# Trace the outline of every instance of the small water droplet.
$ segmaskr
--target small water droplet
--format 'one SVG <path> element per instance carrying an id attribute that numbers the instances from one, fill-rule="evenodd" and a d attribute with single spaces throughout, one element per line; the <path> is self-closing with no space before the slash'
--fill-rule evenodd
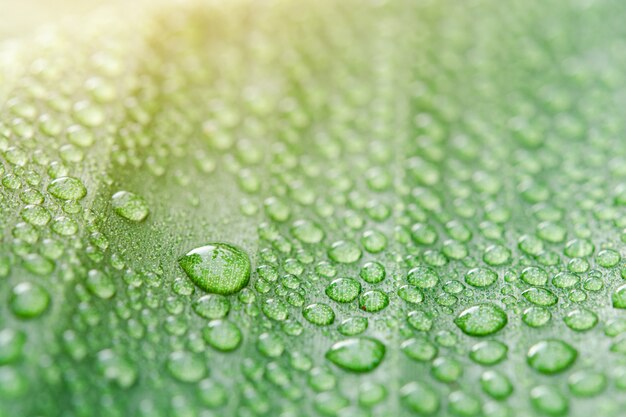
<path id="1" fill-rule="evenodd" d="M 118 191 L 112 197 L 112 207 L 116 214 L 130 221 L 139 222 L 143 221 L 149 215 L 149 209 L 147 204 L 142 197 L 133 193 L 126 191 Z"/>

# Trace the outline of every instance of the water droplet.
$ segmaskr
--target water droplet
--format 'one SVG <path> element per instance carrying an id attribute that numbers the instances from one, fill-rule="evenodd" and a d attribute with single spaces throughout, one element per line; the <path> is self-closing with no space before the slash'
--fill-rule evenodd
<path id="1" fill-rule="evenodd" d="M 505 359 L 509 348 L 504 344 L 495 340 L 489 340 L 475 344 L 472 348 L 469 355 L 470 359 L 479 364 L 487 366 L 497 364 Z"/>
<path id="2" fill-rule="evenodd" d="M 95 141 L 94 136 L 91 131 L 84 128 L 78 125 L 71 125 L 67 130 L 67 135 L 68 139 L 72 144 L 83 147 L 88 147 L 92 145 Z"/>
<path id="3" fill-rule="evenodd" d="M 569 407 L 567 400 L 556 388 L 549 386 L 541 385 L 532 389 L 530 393 L 531 402 L 534 408 L 541 413 L 542 413 L 552 416 L 561 416 L 566 415 Z"/>
<path id="4" fill-rule="evenodd" d="M 625 284 L 616 289 L 612 296 L 612 304 L 614 308 L 621 309 L 626 309 L 626 284 Z"/>
<path id="5" fill-rule="evenodd" d="M 62 216 L 55 218 L 51 226 L 52 231 L 61 236 L 70 236 L 75 235 L 78 231 L 79 226 L 77 222 L 70 218 L 65 216 Z"/>
<path id="6" fill-rule="evenodd" d="M 39 255 L 32 253 L 24 256 L 24 266 L 26 269 L 34 274 L 42 276 L 47 276 L 51 274 L 54 269 L 54 262 Z"/>
<path id="7" fill-rule="evenodd" d="M 501 330 L 507 323 L 507 317 L 502 309 L 492 304 L 481 304 L 467 309 L 460 313 L 454 321 L 457 326 L 466 334 L 477 337 L 489 335 Z"/>
<path id="8" fill-rule="evenodd" d="M 303 309 L 303 315 L 307 321 L 318 326 L 325 326 L 329 325 L 333 323 L 335 318 L 335 314 L 331 307 L 325 304 L 320 303 L 316 303 L 308 306 Z"/>
<path id="9" fill-rule="evenodd" d="M 0 367 L 0 395 L 3 399 L 18 398 L 28 391 L 28 383 L 25 377 L 15 368 L 11 366 Z"/>
<path id="10" fill-rule="evenodd" d="M 497 281 L 498 275 L 493 271 L 489 269 L 483 268 L 476 268 L 469 271 L 465 276 L 465 281 L 470 285 L 481 288 L 489 286 L 493 284 Z"/>
<path id="11" fill-rule="evenodd" d="M 363 317 L 350 317 L 343 321 L 339 327 L 338 330 L 342 335 L 347 336 L 354 336 L 363 333 L 368 327 L 368 322 L 367 318 Z"/>
<path id="12" fill-rule="evenodd" d="M 326 295 L 333 300 L 339 303 L 348 303 L 356 299 L 360 293 L 361 290 L 361 286 L 358 281 L 350 278 L 340 278 L 335 280 L 328 285 L 325 290 Z"/>
<path id="13" fill-rule="evenodd" d="M 265 315 L 269 318 L 273 320 L 279 321 L 283 321 L 287 319 L 288 315 L 288 308 L 285 303 L 278 299 L 267 299 L 262 306 L 262 310 Z"/>
<path id="14" fill-rule="evenodd" d="M 596 257 L 596 262 L 601 266 L 605 268 L 611 268 L 615 266 L 619 263 L 620 259 L 620 254 L 615 251 L 610 249 L 606 249 L 599 252 Z"/>
<path id="15" fill-rule="evenodd" d="M 137 371 L 127 359 L 116 353 L 111 349 L 105 349 L 97 353 L 97 365 L 98 369 L 105 379 L 115 382 L 120 388 L 127 388 L 133 385 L 137 378 Z"/>
<path id="16" fill-rule="evenodd" d="M 31 225 L 40 227 L 46 225 L 50 221 L 51 217 L 50 213 L 44 208 L 38 205 L 31 204 L 24 207 L 21 213 L 22 218 Z"/>
<path id="17" fill-rule="evenodd" d="M 329 258 L 336 262 L 349 264 L 358 261 L 361 257 L 362 253 L 360 248 L 354 243 L 349 241 L 339 241 L 332 244 L 331 248 L 329 249 L 328 254 Z"/>
<path id="18" fill-rule="evenodd" d="M 523 281 L 530 285 L 535 286 L 542 286 L 546 284 L 548 280 L 548 274 L 542 269 L 538 267 L 528 267 L 523 270 L 520 277 Z"/>
<path id="19" fill-rule="evenodd" d="M 421 337 L 417 338 L 412 338 L 405 341 L 401 344 L 401 348 L 406 355 L 410 358 L 414 360 L 422 362 L 426 362 L 434 359 L 437 354 L 438 350 L 436 346 L 430 342 L 426 338 Z"/>
<path id="20" fill-rule="evenodd" d="M 555 374 L 563 371 L 570 367 L 576 359 L 578 354 L 576 350 L 568 344 L 560 340 L 553 339 L 549 339 L 537 343 L 530 348 L 527 354 L 528 364 L 536 370 L 544 374 Z"/>
<path id="21" fill-rule="evenodd" d="M 600 394 L 607 387 L 607 379 L 605 375 L 599 372 L 582 370 L 574 373 L 568 378 L 568 383 L 570 391 L 576 396 L 581 397 L 591 397 Z"/>
<path id="22" fill-rule="evenodd" d="M 362 294 L 359 300 L 359 305 L 362 310 L 368 312 L 377 312 L 382 310 L 388 306 L 389 302 L 389 298 L 384 292 L 376 290 L 371 290 Z"/>
<path id="23" fill-rule="evenodd" d="M 362 237 L 361 242 L 366 251 L 370 253 L 378 253 L 382 251 L 386 248 L 387 243 L 387 239 L 383 233 L 377 231 L 369 230 L 364 232 Z"/>
<path id="24" fill-rule="evenodd" d="M 407 320 L 408 324 L 416 330 L 420 331 L 425 332 L 429 331 L 432 327 L 433 321 L 431 317 L 428 313 L 418 310 L 410 312 L 407 316 Z"/>
<path id="25" fill-rule="evenodd" d="M 417 287 L 410 285 L 404 285 L 398 289 L 398 293 L 399 297 L 408 303 L 414 304 L 418 304 L 422 302 L 424 298 L 422 293 Z"/>
<path id="26" fill-rule="evenodd" d="M 38 317 L 44 313 L 50 304 L 50 296 L 47 290 L 43 287 L 37 284 L 28 282 L 23 282 L 13 287 L 9 299 L 9 306 L 12 312 L 18 317 L 24 319 L 30 319 Z"/>
<path id="27" fill-rule="evenodd" d="M 439 278 L 437 274 L 432 268 L 426 267 L 417 267 L 410 270 L 407 276 L 407 281 L 411 284 L 419 288 L 426 289 L 435 287 L 439 281 Z"/>
<path id="28" fill-rule="evenodd" d="M 551 318 L 551 312 L 545 308 L 541 307 L 530 307 L 523 312 L 522 319 L 526 325 L 535 328 L 543 326 L 549 322 Z"/>
<path id="29" fill-rule="evenodd" d="M 211 319 L 211 320 L 224 318 L 228 313 L 230 309 L 230 303 L 227 297 L 216 294 L 209 294 L 211 295 L 206 295 L 193 302 L 192 307 L 195 313 L 204 318 Z"/>
<path id="30" fill-rule="evenodd" d="M 267 333 L 267 332 L 260 335 L 257 342 L 257 348 L 261 353 L 267 357 L 271 358 L 275 358 L 281 356 L 285 349 L 285 346 L 283 341 L 277 334 L 273 333 Z"/>
<path id="31" fill-rule="evenodd" d="M 374 383 L 366 381 L 359 388 L 359 392 L 358 401 L 360 405 L 367 408 L 371 408 L 382 402 L 387 396 L 387 390 L 382 384 Z"/>
<path id="32" fill-rule="evenodd" d="M 481 408 L 481 403 L 477 398 L 463 391 L 453 391 L 448 397 L 448 408 L 452 415 L 459 416 L 475 416 L 479 415 Z"/>
<path id="33" fill-rule="evenodd" d="M 212 347 L 223 352 L 229 352 L 234 350 L 241 344 L 242 338 L 241 332 L 237 326 L 229 321 L 219 320 L 212 321 L 204 328 L 203 333 L 204 340 Z"/>
<path id="34" fill-rule="evenodd" d="M 288 205 L 283 201 L 273 197 L 271 197 L 265 200 L 264 204 L 266 212 L 271 219 L 277 222 L 283 222 L 287 220 L 291 215 L 291 211 Z"/>
<path id="35" fill-rule="evenodd" d="M 561 272 L 557 274 L 552 278 L 552 283 L 555 287 L 560 288 L 570 288 L 574 286 L 579 282 L 580 278 L 576 275 L 572 273 L 566 272 Z"/>
<path id="36" fill-rule="evenodd" d="M 431 245 L 437 240 L 438 236 L 436 230 L 431 226 L 427 224 L 417 223 L 412 226 L 411 231 L 411 236 L 414 242 L 418 244 L 425 245 Z"/>
<path id="37" fill-rule="evenodd" d="M 138 222 L 142 221 L 149 215 L 149 209 L 147 204 L 142 197 L 127 191 L 118 191 L 112 197 L 112 206 L 115 213 L 124 218 L 131 221 Z"/>
<path id="38" fill-rule="evenodd" d="M 587 309 L 581 308 L 569 312 L 563 319 L 566 324 L 570 329 L 581 332 L 589 330 L 594 327 L 598 322 L 598 316 L 593 312 Z"/>
<path id="39" fill-rule="evenodd" d="M 559 225 L 551 222 L 546 221 L 539 224 L 537 228 L 537 235 L 542 239 L 547 242 L 552 243 L 559 243 L 564 241 L 567 233 L 566 229 Z"/>
<path id="40" fill-rule="evenodd" d="M 448 258 L 456 260 L 460 260 L 468 256 L 469 252 L 465 244 L 452 240 L 448 240 L 444 242 L 442 251 L 444 255 Z"/>
<path id="41" fill-rule="evenodd" d="M 177 351 L 171 353 L 168 358 L 167 367 L 171 375 L 176 379 L 182 382 L 192 383 L 200 381 L 206 374 L 206 369 L 204 361 L 200 357 L 193 353 L 184 351 Z"/>
<path id="42" fill-rule="evenodd" d="M 521 293 L 528 301 L 536 305 L 546 307 L 554 305 L 558 302 L 558 297 L 548 289 L 540 288 L 531 288 Z"/>
<path id="43" fill-rule="evenodd" d="M 228 393 L 222 385 L 215 381 L 209 378 L 200 381 L 198 387 L 199 397 L 203 405 L 212 409 L 220 408 L 226 404 L 228 399 Z"/>
<path id="44" fill-rule="evenodd" d="M 299 240 L 304 243 L 312 244 L 319 243 L 324 237 L 324 233 L 320 226 L 313 222 L 305 220 L 299 220 L 294 223 L 291 232 L 295 238 Z"/>
<path id="45" fill-rule="evenodd" d="M 385 346 L 377 340 L 372 338 L 356 338 L 354 339 L 348 339 L 334 344 L 326 353 L 326 358 L 342 369 L 359 373 L 373 371 L 382 361 L 385 354 Z"/>
<path id="46" fill-rule="evenodd" d="M 205 291 L 212 293 L 226 295 L 236 293 L 246 286 L 249 280 L 251 267 L 249 258 L 246 253 L 232 245 L 223 243 L 214 243 L 194 249 L 178 260 L 180 265 L 192 281 L 199 287 Z"/>
<path id="47" fill-rule="evenodd" d="M 314 404 L 316 411 L 322 415 L 327 416 L 336 416 L 343 409 L 347 407 L 350 403 L 348 399 L 347 399 L 337 392 L 333 391 L 328 392 L 320 393 L 315 398 Z"/>
<path id="48" fill-rule="evenodd" d="M 456 360 L 452 358 L 446 357 L 439 357 L 434 361 L 432 366 L 431 373 L 436 380 L 446 383 L 451 383 L 457 381 L 463 373 L 463 369 L 460 363 Z"/>
<path id="49" fill-rule="evenodd" d="M 109 275 L 101 271 L 93 269 L 89 271 L 86 282 L 86 286 L 89 291 L 93 294 L 100 298 L 104 299 L 108 299 L 114 296 L 116 292 L 116 288 L 112 280 Z"/>
<path id="50" fill-rule="evenodd" d="M 485 251 L 483 255 L 483 259 L 486 264 L 493 266 L 497 266 L 502 265 L 509 262 L 511 255 L 511 251 L 507 248 L 503 246 L 499 245 L 493 245 L 488 247 Z"/>
<path id="51" fill-rule="evenodd" d="M 591 255 L 595 249 L 593 244 L 589 241 L 585 239 L 575 239 L 568 242 L 564 250 L 565 255 L 571 258 L 583 258 Z"/>
<path id="52" fill-rule="evenodd" d="M 383 265 L 377 262 L 369 262 L 364 265 L 360 271 L 360 277 L 366 282 L 371 284 L 375 284 L 383 281 L 386 275 L 385 269 Z"/>
<path id="53" fill-rule="evenodd" d="M 62 177 L 54 180 L 48 185 L 48 191 L 55 197 L 64 200 L 80 200 L 86 195 L 87 191 L 84 185 L 79 179 L 71 177 Z"/>
<path id="54" fill-rule="evenodd" d="M 314 391 L 319 392 L 328 391 L 332 389 L 336 386 L 337 380 L 333 373 L 331 373 L 328 369 L 320 367 L 316 367 L 311 369 L 309 373 L 308 383 Z"/>
<path id="55" fill-rule="evenodd" d="M 0 366 L 15 362 L 22 357 L 23 349 L 26 340 L 26 335 L 22 331 L 18 331 L 8 328 L 0 330 Z"/>
<path id="56" fill-rule="evenodd" d="M 438 394 L 426 383 L 414 381 L 409 383 L 401 388 L 400 393 L 403 405 L 413 412 L 419 415 L 434 415 L 439 410 L 440 402 Z"/>
<path id="57" fill-rule="evenodd" d="M 542 241 L 538 238 L 534 236 L 524 235 L 518 241 L 518 246 L 522 252 L 532 256 L 536 256 L 540 254 L 544 249 L 544 245 Z"/>
<path id="58" fill-rule="evenodd" d="M 500 400 L 508 397 L 513 391 L 513 387 L 508 377 L 499 371 L 491 370 L 484 372 L 481 376 L 480 381 L 483 391 L 493 398 Z"/>

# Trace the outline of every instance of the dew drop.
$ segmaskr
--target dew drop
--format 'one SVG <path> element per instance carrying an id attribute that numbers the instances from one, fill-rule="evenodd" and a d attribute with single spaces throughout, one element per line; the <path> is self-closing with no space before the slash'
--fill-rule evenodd
<path id="1" fill-rule="evenodd" d="M 334 344 L 327 352 L 325 356 L 330 361 L 341 368 L 348 371 L 360 373 L 372 371 L 382 362 L 385 354 L 385 346 L 378 340 L 371 338 L 356 338 L 345 340 Z"/>
<path id="2" fill-rule="evenodd" d="M 328 252 L 329 258 L 335 262 L 348 264 L 353 263 L 357 261 L 361 258 L 362 253 L 360 248 L 353 242 L 347 241 L 336 241 L 331 247 Z"/>
<path id="3" fill-rule="evenodd" d="M 400 394 L 403 405 L 411 411 L 420 415 L 434 415 L 439 410 L 440 402 L 437 392 L 427 384 L 422 382 L 415 381 L 409 383 L 401 388 Z"/>
<path id="4" fill-rule="evenodd" d="M 530 285 L 535 286 L 542 286 L 546 284 L 548 280 L 548 274 L 542 269 L 538 267 L 528 267 L 523 270 L 520 277 L 525 282 Z"/>
<path id="5" fill-rule="evenodd" d="M 503 310 L 495 305 L 491 304 L 481 304 L 467 309 L 460 313 L 454 321 L 457 326 L 466 334 L 477 337 L 490 335 L 504 328 L 507 323 L 507 317 Z"/>
<path id="6" fill-rule="evenodd" d="M 410 358 L 416 361 L 422 362 L 426 362 L 434 359 L 437 354 L 438 350 L 436 346 L 425 338 L 420 337 L 418 338 L 412 338 L 405 341 L 401 344 L 401 348 L 404 353 Z"/>
<path id="7" fill-rule="evenodd" d="M 526 299 L 533 304 L 544 307 L 555 305 L 558 301 L 558 297 L 548 289 L 540 288 L 531 288 L 521 293 Z"/>
<path id="8" fill-rule="evenodd" d="M 192 383 L 200 381 L 206 374 L 206 369 L 205 364 L 200 357 L 193 353 L 185 351 L 177 351 L 171 353 L 168 359 L 167 368 L 172 376 L 176 379 L 182 382 Z"/>
<path id="9" fill-rule="evenodd" d="M 118 191 L 112 197 L 112 206 L 115 213 L 125 219 L 136 222 L 141 222 L 149 215 L 149 209 L 147 204 L 143 198 L 133 193 L 126 191 Z"/>
<path id="10" fill-rule="evenodd" d="M 435 271 L 431 268 L 427 267 L 417 267 L 410 270 L 407 276 L 407 281 L 411 284 L 419 288 L 423 289 L 427 289 L 435 287 L 439 281 L 439 277 Z"/>
<path id="11" fill-rule="evenodd" d="M 348 303 L 356 299 L 360 293 L 361 289 L 361 286 L 358 281 L 350 278 L 339 278 L 330 283 L 325 290 L 326 295 L 334 301 L 341 303 Z"/>
<path id="12" fill-rule="evenodd" d="M 87 191 L 84 185 L 79 179 L 71 177 L 62 177 L 54 180 L 49 184 L 48 189 L 51 195 L 62 200 L 80 200 L 86 195 Z"/>
<path id="13" fill-rule="evenodd" d="M 552 416 L 561 416 L 566 415 L 569 408 L 567 399 L 555 388 L 550 386 L 542 385 L 532 389 L 530 393 L 531 402 L 534 408 L 541 413 L 542 413 Z"/>
<path id="14" fill-rule="evenodd" d="M 371 290 L 362 294 L 359 300 L 359 305 L 362 310 L 368 312 L 377 312 L 382 310 L 386 308 L 389 304 L 389 300 L 388 296 L 384 292 L 377 290 Z"/>
<path id="15" fill-rule="evenodd" d="M 569 312 L 563 319 L 566 324 L 570 329 L 581 332 L 589 330 L 596 326 L 598 322 L 598 316 L 593 312 L 587 309 L 581 308 Z"/>
<path id="16" fill-rule="evenodd" d="M 303 309 L 303 315 L 307 321 L 318 326 L 325 326 L 329 325 L 333 323 L 335 318 L 335 314 L 331 307 L 325 304 L 320 303 L 316 303 L 308 306 Z"/>
<path id="17" fill-rule="evenodd" d="M 229 321 L 219 320 L 213 320 L 203 329 L 203 339 L 212 347 L 223 352 L 229 352 L 235 350 L 241 344 L 242 338 L 241 332 L 237 326 Z"/>
<path id="18" fill-rule="evenodd" d="M 489 269 L 483 268 L 476 268 L 469 271 L 465 276 L 465 280 L 469 285 L 480 288 L 487 287 L 493 284 L 497 281 L 498 275 L 493 271 Z"/>
<path id="19" fill-rule="evenodd" d="M 24 319 L 32 319 L 41 316 L 46 310 L 50 303 L 50 296 L 47 290 L 40 285 L 28 282 L 23 282 L 12 288 L 9 299 L 9 306 L 11 311 L 18 317 Z"/>
<path id="20" fill-rule="evenodd" d="M 199 287 L 205 291 L 212 293 L 226 295 L 236 293 L 246 286 L 249 280 L 251 267 L 247 254 L 238 248 L 227 243 L 213 243 L 192 250 L 178 260 L 179 264 L 193 282 Z"/>
<path id="21" fill-rule="evenodd" d="M 230 309 L 230 303 L 227 297 L 216 294 L 209 294 L 211 295 L 206 295 L 198 299 L 192 303 L 192 307 L 195 313 L 204 318 L 213 320 L 224 318 L 228 313 Z"/>
<path id="22" fill-rule="evenodd" d="M 578 353 L 572 346 L 560 340 L 554 339 L 549 339 L 537 343 L 530 348 L 527 354 L 527 360 L 529 365 L 534 369 L 543 374 L 554 374 L 562 372 L 571 366 L 577 358 Z"/>
<path id="23" fill-rule="evenodd" d="M 488 340 L 475 344 L 472 348 L 469 355 L 470 359 L 479 364 L 489 366 L 497 364 L 505 359 L 509 348 L 504 344 L 495 340 Z"/>

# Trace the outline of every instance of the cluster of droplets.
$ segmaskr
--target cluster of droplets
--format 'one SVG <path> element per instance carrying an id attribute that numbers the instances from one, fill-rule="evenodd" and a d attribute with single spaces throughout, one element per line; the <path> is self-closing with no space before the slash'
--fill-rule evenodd
<path id="1" fill-rule="evenodd" d="M 118 103 L 129 97 L 132 75 L 123 76 L 122 52 L 113 44 L 92 44 L 98 34 L 80 30 L 82 41 L 69 48 L 72 32 L 53 29 L 32 40 L 24 40 L 18 56 L 11 56 L 10 63 L 2 62 L 3 75 L 16 70 L 18 80 L 6 79 L 3 92 L 10 98 L 2 106 L 0 121 L 0 208 L 2 215 L 0 270 L 0 293 L 3 298 L 3 312 L 0 324 L 0 414 L 36 415 L 40 413 L 66 412 L 58 398 L 70 398 L 67 408 L 78 410 L 74 415 L 82 415 L 93 406 L 87 398 L 80 400 L 80 393 L 86 389 L 86 379 L 79 365 L 86 360 L 98 362 L 102 384 L 114 379 L 119 386 L 131 386 L 136 382 L 138 372 L 133 362 L 109 348 L 116 344 L 105 327 L 111 323 L 106 317 L 109 313 L 121 320 L 129 319 L 121 311 L 130 309 L 121 303 L 116 310 L 111 302 L 120 291 L 125 262 L 110 249 L 110 235 L 103 223 L 111 215 L 130 223 L 144 220 L 148 212 L 147 204 L 141 197 L 125 191 L 111 192 L 118 184 L 113 184 L 108 174 L 110 152 L 114 146 L 116 132 L 127 122 L 128 109 Z M 112 27 L 112 36 L 125 36 Z M 120 325 L 114 338 L 120 340 Z"/>
<path id="2" fill-rule="evenodd" d="M 614 34 L 623 32 L 612 1 L 599 2 L 588 18 L 601 20 L 603 27 L 579 40 L 578 29 L 554 17 L 582 10 L 531 2 L 476 2 L 479 6 L 427 2 L 355 4 L 322 1 L 292 5 L 279 1 L 271 7 L 245 2 L 219 6 L 194 2 L 141 18 L 140 32 L 105 19 L 109 40 L 99 39 L 97 25 L 77 42 L 68 33 L 52 33 L 14 63 L 24 82 L 16 83 L 0 115 L 0 202 L 1 220 L 0 289 L 7 314 L 0 317 L 0 415 L 36 415 L 57 410 L 67 416 L 120 415 L 194 417 L 227 416 L 349 416 L 426 415 L 481 416 L 588 415 L 591 409 L 618 416 L 622 405 L 614 390 L 626 391 L 626 283 L 622 247 L 626 239 L 624 169 L 619 71 L 626 66 Z M 607 65 L 600 75 L 591 55 Z"/>

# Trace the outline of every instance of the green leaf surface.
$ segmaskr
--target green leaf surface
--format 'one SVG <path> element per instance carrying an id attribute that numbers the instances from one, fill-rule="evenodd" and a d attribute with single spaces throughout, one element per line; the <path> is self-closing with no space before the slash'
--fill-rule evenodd
<path id="1" fill-rule="evenodd" d="M 475 0 L 467 1 L 212 1 L 187 0 L 113 4 L 75 20 L 0 45 L 0 416 L 132 416 L 145 417 L 456 416 L 460 417 L 623 416 L 626 399 L 626 285 L 626 216 L 625 27 L 626 4 L 613 0 L 560 2 Z"/>

